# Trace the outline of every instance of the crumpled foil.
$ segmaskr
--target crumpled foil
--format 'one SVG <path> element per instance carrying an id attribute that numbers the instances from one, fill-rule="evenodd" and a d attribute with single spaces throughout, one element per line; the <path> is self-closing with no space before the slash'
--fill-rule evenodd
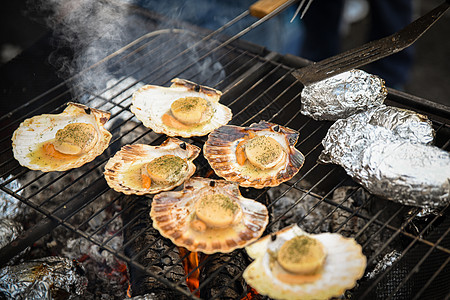
<path id="1" fill-rule="evenodd" d="M 44 299 L 53 299 L 57 298 L 70 299 L 83 294 L 86 289 L 87 281 L 82 268 L 76 261 L 60 257 L 48 257 L 34 260 L 17 265 L 4 267 L 0 271 L 0 293 L 8 299 L 21 299 L 25 300 Z"/>
<path id="2" fill-rule="evenodd" d="M 373 194 L 378 195 L 402 204 L 430 208 L 442 206 L 450 201 L 450 154 L 442 149 L 429 145 L 434 139 L 434 132 L 429 121 L 425 117 L 410 111 L 383 105 L 335 122 L 331 127 L 322 142 L 324 149 L 319 158 L 320 162 L 340 164 L 345 169 L 347 173 Z"/>
<path id="3" fill-rule="evenodd" d="M 394 262 L 398 260 L 399 257 L 401 257 L 401 253 L 395 250 L 393 250 L 385 255 L 376 265 L 372 271 L 369 272 L 364 276 L 370 279 L 372 279 L 383 272 L 388 268 L 393 265 Z"/>
<path id="4" fill-rule="evenodd" d="M 19 200 L 5 192 L 0 192 L 0 218 L 13 218 L 23 213 L 23 208 L 21 208 L 21 203 Z M 5 185 L 5 187 L 13 191 L 19 190 L 21 186 L 17 180 L 14 180 Z M 0 184 L 8 180 L 13 177 L 10 174 L 5 180 L 0 177 Z"/>
<path id="5" fill-rule="evenodd" d="M 377 76 L 368 73 L 361 70 L 354 69 L 312 84 L 305 86 L 301 94 L 301 113 L 316 120 L 335 120 L 345 118 L 355 113 L 367 110 L 368 108 L 382 104 L 387 95 L 387 90 L 383 80 Z"/>
<path id="6" fill-rule="evenodd" d="M 0 219 L 0 249 L 2 248 L 18 237 L 23 230 L 23 226 L 18 222 L 11 219 Z"/>
<path id="7" fill-rule="evenodd" d="M 435 133 L 432 127 L 432 123 L 424 116 L 416 113 L 412 111 L 384 105 L 380 105 L 361 113 L 355 114 L 348 118 L 336 121 L 330 128 L 326 136 L 322 142 L 324 149 L 319 158 L 320 162 L 333 163 L 355 168 L 356 166 L 352 166 L 356 156 L 368 147 L 368 145 L 378 140 L 392 141 L 400 139 L 408 140 L 414 143 L 430 144 L 434 139 Z"/>

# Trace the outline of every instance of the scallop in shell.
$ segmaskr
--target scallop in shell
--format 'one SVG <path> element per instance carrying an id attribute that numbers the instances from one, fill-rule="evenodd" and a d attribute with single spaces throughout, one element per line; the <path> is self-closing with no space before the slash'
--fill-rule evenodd
<path id="1" fill-rule="evenodd" d="M 40 170 L 44 172 L 55 171 L 63 171 L 79 167 L 92 160 L 102 153 L 108 146 L 112 135 L 103 127 L 110 117 L 110 113 L 96 109 L 90 108 L 82 104 L 69 102 L 65 110 L 59 114 L 45 114 L 32 117 L 23 121 L 13 134 L 12 139 L 12 145 L 14 157 L 18 160 L 20 164 L 33 170 Z"/>
<path id="2" fill-rule="evenodd" d="M 339 234 L 333 233 L 307 234 L 295 224 L 280 231 L 271 236 L 267 236 L 246 247 L 246 251 L 254 260 L 243 273 L 245 281 L 260 293 L 275 299 L 328 299 L 332 297 L 338 297 L 355 285 L 357 280 L 363 276 L 366 265 L 366 257 L 362 254 L 361 247 L 354 239 L 344 237 Z"/>
<path id="3" fill-rule="evenodd" d="M 283 182 L 292 178 L 299 170 L 303 164 L 304 160 L 303 154 L 294 147 L 300 133 L 286 127 L 264 121 L 261 121 L 248 127 L 242 127 L 230 125 L 223 126 L 213 131 L 209 136 L 207 141 L 204 146 L 204 155 L 216 173 L 222 177 L 229 181 L 236 182 L 245 187 L 264 188 L 262 187 L 276 186 Z"/>
<path id="4" fill-rule="evenodd" d="M 163 133 L 169 136 L 179 136 L 183 137 L 202 136 L 207 134 L 216 128 L 226 124 L 231 120 L 232 114 L 231 110 L 218 102 L 222 94 L 220 91 L 182 79 L 174 78 L 170 87 L 164 87 L 152 85 L 145 85 L 133 94 L 131 110 L 140 121 L 147 127 L 152 129 L 158 133 Z"/>
<path id="5" fill-rule="evenodd" d="M 196 168 L 193 162 L 200 152 L 200 148 L 194 145 L 189 144 L 175 138 L 169 138 L 159 146 L 153 146 L 141 144 L 131 145 L 127 145 L 121 148 L 106 164 L 104 174 L 108 184 L 112 188 L 117 191 L 128 195 L 133 194 L 139 195 L 152 194 L 173 189 L 175 187 L 180 185 L 194 174 Z"/>
<path id="6" fill-rule="evenodd" d="M 238 185 L 224 180 L 215 180 L 196 177 L 186 181 L 182 191 L 166 192 L 155 195 L 152 202 L 150 215 L 153 221 L 153 226 L 165 237 L 170 238 L 175 245 L 184 247 L 191 251 L 197 251 L 209 254 L 218 252 L 227 253 L 244 246 L 259 238 L 262 234 L 268 222 L 268 211 L 264 205 L 256 201 L 241 196 Z"/>

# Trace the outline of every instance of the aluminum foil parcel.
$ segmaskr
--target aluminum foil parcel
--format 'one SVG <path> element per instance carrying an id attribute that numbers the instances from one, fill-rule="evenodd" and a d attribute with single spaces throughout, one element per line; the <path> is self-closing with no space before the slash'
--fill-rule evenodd
<path id="1" fill-rule="evenodd" d="M 29 261 L 24 263 L 12 266 L 6 266 L 0 270 L 0 299 L 2 295 L 8 299 L 72 299 L 84 293 L 87 285 L 87 280 L 81 267 L 77 262 L 66 258 L 52 256 Z"/>
<path id="2" fill-rule="evenodd" d="M 324 149 L 319 158 L 320 162 L 340 164 L 347 173 L 372 193 L 402 204 L 430 208 L 442 206 L 449 202 L 450 180 L 450 153 L 429 144 L 434 140 L 434 132 L 430 123 L 427 118 L 411 111 L 382 105 L 344 119 L 338 120 L 331 127 L 322 142 Z"/>
<path id="3" fill-rule="evenodd" d="M 18 237 L 22 232 L 23 230 L 23 226 L 18 222 L 12 219 L 3 218 L 5 219 L 0 219 L 0 249 L 2 248 Z"/>
<path id="4" fill-rule="evenodd" d="M 377 76 L 367 73 L 361 70 L 354 69 L 312 84 L 305 86 L 301 94 L 301 113 L 316 120 L 335 120 L 348 117 L 352 114 L 367 110 L 369 108 L 381 105 L 387 96 L 387 90 L 382 79 Z"/>

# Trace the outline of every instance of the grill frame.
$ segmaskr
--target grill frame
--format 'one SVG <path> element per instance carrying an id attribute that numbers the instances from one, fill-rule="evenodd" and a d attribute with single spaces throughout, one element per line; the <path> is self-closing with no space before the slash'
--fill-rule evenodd
<path id="1" fill-rule="evenodd" d="M 195 28 L 189 34 L 195 35 L 199 44 L 207 48 L 206 54 L 200 56 L 198 60 L 173 74 L 164 69 L 168 62 L 160 66 L 169 75 L 149 76 L 145 82 L 166 86 L 169 79 L 190 71 L 199 62 L 226 49 L 231 50 L 214 58 L 230 60 L 231 54 L 251 57 L 247 64 L 243 64 L 238 68 L 229 68 L 240 74 L 227 75 L 216 87 L 224 92 L 221 102 L 231 107 L 234 114 L 231 124 L 247 126 L 267 116 L 273 121 L 289 127 L 293 124 L 302 124 L 291 128 L 300 131 L 300 139 L 296 146 L 305 155 L 307 162 L 295 180 L 283 184 L 283 193 L 271 201 L 269 209 L 293 189 L 303 194 L 290 209 L 303 201 L 308 196 L 315 198 L 318 203 L 298 223 L 302 221 L 318 207 L 326 205 L 333 208 L 332 213 L 342 210 L 350 214 L 339 230 L 354 217 L 365 222 L 365 227 L 354 236 L 358 239 L 369 227 L 378 226 L 377 235 L 388 229 L 392 234 L 386 243 L 368 259 L 368 265 L 372 267 L 386 248 L 401 238 L 410 241 L 404 249 L 400 258 L 404 257 L 418 245 L 429 247 L 427 253 L 416 265 L 418 269 L 435 250 L 448 256 L 447 260 L 427 281 L 417 297 L 428 291 L 427 287 L 432 286 L 434 279 L 444 273 L 450 260 L 450 248 L 441 244 L 448 239 L 449 229 L 435 242 L 424 237 L 449 217 L 449 205 L 441 208 L 427 225 L 416 234 L 410 233 L 406 228 L 412 225 L 420 213 L 419 209 L 402 208 L 396 211 L 385 220 L 381 217 L 390 208 L 386 207 L 371 216 L 364 215 L 363 209 L 380 200 L 373 196 L 356 209 L 351 209 L 343 205 L 351 198 L 352 193 L 337 204 L 331 197 L 334 191 L 344 184 L 355 184 L 339 166 L 326 166 L 317 164 L 315 159 L 321 151 L 321 140 L 331 123 L 314 121 L 299 114 L 299 96 L 302 86 L 289 75 L 292 71 L 309 63 L 301 58 L 285 56 L 237 39 L 239 33 L 231 38 Z M 7 184 L 31 171 L 19 166 L 12 157 L 10 143 L 0 154 L 9 158 L 1 163 L 2 177 L 13 173 L 11 178 L 1 184 L 0 189 L 46 217 L 28 230 L 17 240 L 0 250 L 0 260 L 2 264 L 60 224 L 73 233 L 103 248 L 115 256 L 187 297 L 196 298 L 194 294 L 182 288 L 183 281 L 174 284 L 165 278 L 150 271 L 123 253 L 124 245 L 117 251 L 107 244 L 112 238 L 105 242 L 100 242 L 94 238 L 92 233 L 88 234 L 81 227 L 108 207 L 123 201 L 124 196 L 118 194 L 101 209 L 97 211 L 80 225 L 71 223 L 71 219 L 104 194 L 113 193 L 101 176 L 74 196 L 50 210 L 44 207 L 54 199 L 67 192 L 66 187 L 39 204 L 30 199 L 42 192 L 73 171 L 63 172 L 44 187 L 27 197 L 21 196 L 20 191 L 8 188 Z M 152 33 L 119 50 L 98 63 L 25 103 L 9 114 L 0 117 L 0 121 L 6 122 L 8 126 L 2 129 L 0 145 L 7 145 L 13 131 L 23 119 L 30 117 L 43 110 L 49 113 L 60 112 L 64 107 L 63 103 L 72 90 L 66 88 L 87 72 L 102 70 L 103 64 L 109 65 L 116 60 L 126 59 L 143 50 L 141 42 L 159 35 Z M 389 88 L 389 94 L 385 104 L 413 109 L 429 116 L 437 133 L 436 145 L 450 151 L 450 110 L 443 106 Z M 95 101 L 103 101 L 102 105 L 94 106 L 101 109 L 105 105 L 117 109 L 110 120 L 122 114 L 128 115 L 123 124 L 132 122 L 132 115 L 126 113 L 130 103 L 129 95 L 117 103 L 111 101 L 125 91 L 129 91 L 135 84 L 128 84 L 125 77 L 118 85 L 125 83 L 126 88 L 121 88 L 108 98 L 102 91 L 85 91 Z M 139 122 L 125 133 L 114 136 L 109 148 L 118 150 L 123 145 L 122 138 L 129 134 L 135 134 L 130 143 L 135 143 L 151 134 L 151 130 L 144 128 Z M 366 297 L 396 267 L 396 263 L 365 285 L 364 290 L 356 289 L 354 293 Z M 116 151 L 110 151 L 83 167 L 83 174 L 99 171 L 106 162 Z M 308 188 L 299 184 L 319 172 L 328 172 Z M 335 171 L 339 176 L 338 183 L 322 192 L 321 185 L 333 176 Z M 415 267 L 396 289 L 400 290 L 414 274 Z M 189 139 L 200 147 L 205 141 L 205 136 Z M 404 212 L 410 216 L 400 224 L 392 224 Z M 261 201 L 270 189 L 263 189 L 255 199 Z M 159 145 L 165 138 L 161 135 L 152 140 L 153 145 Z M 276 96 L 269 95 L 273 87 L 283 91 Z M 187 31 L 167 30 L 158 33 L 175 34 Z M 198 167 L 197 174 L 207 168 L 204 161 Z M 262 103 L 266 106 L 253 112 L 253 106 Z M 112 132 L 119 130 L 123 126 L 113 123 Z M 42 175 L 21 189 L 26 189 L 46 174 Z M 200 267 L 208 263 L 213 258 L 209 257 L 201 262 Z M 268 230 L 283 217 L 269 223 Z M 147 201 L 151 200 L 149 196 L 134 197 Z M 367 248 L 372 240 L 370 237 L 362 247 Z M 190 48 L 184 48 L 179 54 L 190 52 Z M 44 107 L 36 107 L 36 103 L 45 103 Z M 122 213 L 115 214 L 114 218 L 121 218 Z M 126 53 L 136 47 L 135 53 Z M 98 231 L 109 224 L 102 224 Z M 239 63 L 231 59 L 229 64 Z M 208 283 L 200 283 L 200 289 Z M 247 95 L 253 92 L 259 96 Z M 287 97 L 290 93 L 298 96 Z M 33 106 L 37 108 L 26 111 Z M 297 110 L 289 109 L 296 106 Z M 273 84 L 267 85 L 267 80 Z"/>

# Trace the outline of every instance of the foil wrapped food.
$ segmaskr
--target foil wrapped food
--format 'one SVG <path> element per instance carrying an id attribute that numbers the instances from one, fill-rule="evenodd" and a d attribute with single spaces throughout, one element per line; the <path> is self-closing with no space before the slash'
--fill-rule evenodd
<path id="1" fill-rule="evenodd" d="M 316 120 L 335 120 L 347 117 L 358 112 L 364 111 L 371 107 L 378 106 L 382 104 L 387 95 L 387 90 L 385 86 L 384 80 L 375 75 L 370 74 L 361 70 L 354 69 L 312 84 L 305 86 L 301 94 L 301 113 Z"/>
<path id="2" fill-rule="evenodd" d="M 0 219 L 0 249 L 2 248 L 18 237 L 23 230 L 23 226 L 18 222 L 14 220 L 4 218 L 6 219 Z"/>
<path id="3" fill-rule="evenodd" d="M 60 257 L 48 257 L 34 260 L 17 265 L 3 267 L 0 271 L 0 295 L 8 299 L 71 299 L 83 294 L 87 286 L 87 281 L 82 268 L 76 261 Z"/>
<path id="4" fill-rule="evenodd" d="M 428 208 L 440 207 L 450 201 L 450 153 L 429 144 L 434 140 L 434 131 L 430 123 L 425 117 L 411 111 L 382 105 L 362 113 L 356 114 L 348 118 L 336 121 L 331 127 L 322 142 L 324 149 L 319 158 L 319 162 L 339 164 L 357 181 L 371 193 L 402 204 Z"/>
<path id="5" fill-rule="evenodd" d="M 9 194 L 5 192 L 0 192 L 0 218 L 14 218 L 24 213 L 24 210 L 19 200 Z M 20 190 L 21 186 L 17 180 L 13 180 L 4 186 L 12 191 L 19 191 L 18 194 L 22 194 Z M 7 181 L 8 181 L 13 177 L 10 175 L 5 179 L 0 178 L 0 183 L 2 184 Z"/>

